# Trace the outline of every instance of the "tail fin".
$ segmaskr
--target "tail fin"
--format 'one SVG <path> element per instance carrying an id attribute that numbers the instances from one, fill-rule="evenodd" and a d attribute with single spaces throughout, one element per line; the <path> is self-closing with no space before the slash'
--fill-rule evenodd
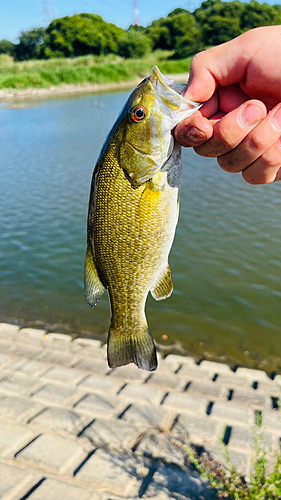
<path id="1" fill-rule="evenodd" d="M 147 326 L 145 326 L 139 329 L 136 328 L 131 334 L 119 328 L 117 329 L 110 328 L 108 339 L 108 345 L 107 349 L 108 355 L 108 363 L 110 367 L 117 367 L 131 363 L 135 363 L 139 368 L 150 371 L 156 370 L 157 364 L 156 349 L 150 332 Z"/>

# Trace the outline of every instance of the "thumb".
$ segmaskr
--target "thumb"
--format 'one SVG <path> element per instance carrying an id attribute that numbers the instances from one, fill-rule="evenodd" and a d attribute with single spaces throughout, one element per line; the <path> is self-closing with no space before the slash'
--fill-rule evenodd
<path id="1" fill-rule="evenodd" d="M 248 65 L 255 50 L 257 50 L 257 32 L 253 33 L 256 29 L 251 32 L 246 33 L 230 41 L 197 54 L 192 60 L 190 68 L 190 75 L 187 88 L 184 95 L 189 99 L 198 102 L 204 102 L 210 99 L 218 86 L 225 86 L 241 82 L 245 80 Z"/>

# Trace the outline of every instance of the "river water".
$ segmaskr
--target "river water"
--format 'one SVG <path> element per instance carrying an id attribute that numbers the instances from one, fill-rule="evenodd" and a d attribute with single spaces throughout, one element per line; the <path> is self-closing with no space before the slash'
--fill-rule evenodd
<path id="1" fill-rule="evenodd" d="M 87 208 L 92 173 L 101 145 L 126 99 L 128 92 L 116 92 L 37 102 L 18 109 L 0 109 L 0 319 L 38 325 L 45 322 L 52 330 L 76 332 L 97 337 L 108 330 L 110 315 L 106 293 L 93 311 L 86 305 L 83 292 L 83 272 L 85 248 Z M 193 354 L 200 358 L 204 357 L 261 368 L 270 371 L 281 370 L 281 183 L 265 186 L 249 186 L 238 173 L 234 175 L 223 172 L 212 159 L 203 159 L 190 150 L 184 150 L 183 155 L 183 171 L 180 218 L 170 259 L 174 288 L 173 296 L 159 303 L 149 297 L 146 310 L 151 332 L 158 342 L 174 351 Z"/>

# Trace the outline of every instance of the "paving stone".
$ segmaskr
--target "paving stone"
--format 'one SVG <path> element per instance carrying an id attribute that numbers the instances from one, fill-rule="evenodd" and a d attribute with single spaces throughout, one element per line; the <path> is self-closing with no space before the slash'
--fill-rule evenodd
<path id="1" fill-rule="evenodd" d="M 99 394 L 92 393 L 88 394 L 75 404 L 75 408 L 82 411 L 99 416 L 102 414 L 105 418 L 109 418 L 117 412 L 118 408 L 122 403 L 119 398 L 113 395 L 109 397 Z"/>
<path id="2" fill-rule="evenodd" d="M 90 425 L 86 428 L 80 437 L 86 437 L 95 446 L 117 451 L 127 451 L 133 447 L 137 441 L 143 429 L 138 425 L 118 419 L 107 420 L 98 418 Z"/>
<path id="3" fill-rule="evenodd" d="M 234 389 L 231 399 L 232 403 L 237 403 L 247 405 L 253 408 L 262 409 L 263 409 L 270 406 L 270 402 L 269 397 L 266 396 L 258 393 L 253 389 L 250 391 L 243 391 L 236 389 Z"/>
<path id="4" fill-rule="evenodd" d="M 24 394 L 29 392 L 33 389 L 41 385 L 41 383 L 38 379 L 32 378 L 26 375 L 14 372 L 6 377 L 0 381 L 0 387 L 1 391 L 12 393 Z"/>
<path id="5" fill-rule="evenodd" d="M 163 425 L 164 413 L 162 407 L 144 404 L 133 403 L 127 408 L 125 412 L 122 416 L 122 419 L 128 421 L 144 423 L 155 426 L 159 426 Z"/>
<path id="6" fill-rule="evenodd" d="M 144 456 L 152 458 L 159 460 L 163 460 L 166 463 L 174 464 L 182 467 L 184 466 L 187 458 L 186 450 L 184 445 L 180 447 L 175 445 L 176 440 L 162 433 L 152 432 L 150 433 L 146 433 L 143 438 L 138 445 L 135 451 L 136 455 Z"/>
<path id="7" fill-rule="evenodd" d="M 62 405 L 72 404 L 82 397 L 82 393 L 78 391 L 77 387 L 70 387 L 58 384 L 49 383 L 45 385 L 31 394 L 32 398 L 43 402 L 49 404 L 50 402 Z"/>
<path id="8" fill-rule="evenodd" d="M 252 426 L 242 426 L 236 424 L 232 426 L 231 431 L 229 442 L 229 448 L 235 447 L 244 448 L 250 447 L 250 448 L 254 449 L 254 432 Z M 262 443 L 264 444 L 266 448 L 270 449 L 272 446 L 272 437 L 270 433 L 263 431 Z"/>
<path id="9" fill-rule="evenodd" d="M 3 356 L 5 352 L 9 352 L 14 344 L 12 339 L 4 339 L 6 340 L 0 339 L 0 353 L 2 353 L 2 357 Z"/>
<path id="10" fill-rule="evenodd" d="M 82 431 L 89 419 L 83 415 L 81 415 L 76 412 L 75 411 L 57 407 L 48 407 L 41 412 L 30 421 L 30 425 L 35 426 L 40 426 L 43 430 L 48 428 L 65 435 L 77 435 L 81 431 Z M 1 407 L 1 401 L 0 403 L 0 409 Z"/>
<path id="11" fill-rule="evenodd" d="M 271 430 L 275 432 L 281 432 L 281 411 L 276 409 L 277 410 L 264 410 L 262 413 L 262 423 L 265 428 L 269 428 Z"/>
<path id="12" fill-rule="evenodd" d="M 248 390 L 252 389 L 252 381 L 249 379 L 245 377 L 241 377 L 232 371 L 230 374 L 222 374 L 224 373 L 219 374 L 215 381 L 215 383 L 217 383 L 222 386 L 226 386 L 228 389 L 232 389 L 237 388 L 243 390 Z"/>
<path id="13" fill-rule="evenodd" d="M 209 400 L 222 397 L 226 392 L 224 387 L 218 385 L 214 382 L 206 383 L 204 383 L 194 380 L 190 382 L 190 385 L 188 385 L 187 392 L 189 394 L 200 395 L 210 399 Z"/>
<path id="14" fill-rule="evenodd" d="M 137 381 L 141 382 L 145 380 L 148 376 L 148 372 L 140 369 L 133 364 L 128 364 L 130 365 L 123 366 L 116 368 L 112 369 L 109 373 L 109 377 L 118 378 L 122 379 L 129 382 L 132 381 L 137 382 Z"/>
<path id="15" fill-rule="evenodd" d="M 211 381 L 214 375 L 215 374 L 211 371 L 206 370 L 197 365 L 182 365 L 180 369 L 177 374 L 180 378 L 181 377 L 185 379 L 185 385 L 188 381 L 193 380 L 198 380 L 203 381 L 207 383 Z"/>
<path id="16" fill-rule="evenodd" d="M 200 364 L 199 366 L 203 369 L 214 373 L 215 374 L 226 374 L 233 373 L 231 369 L 228 364 L 219 363 L 207 360 L 203 360 Z"/>
<path id="17" fill-rule="evenodd" d="M 1 344 L 0 346 L 0 364 L 1 368 L 8 367 L 9 367 L 10 370 L 11 365 L 16 363 L 16 366 L 19 366 L 23 364 L 25 360 L 19 359 L 18 358 L 9 354 L 4 354 L 1 348 Z"/>
<path id="18" fill-rule="evenodd" d="M 45 380 L 48 380 L 52 382 L 55 382 L 67 384 L 75 384 L 82 380 L 87 374 L 87 372 L 78 369 L 74 369 L 63 367 L 53 367 L 41 377 Z"/>
<path id="19" fill-rule="evenodd" d="M 158 361 L 157 374 L 165 375 L 172 374 L 176 374 L 180 367 L 180 364 L 176 362 L 172 363 L 171 361 L 169 362 L 166 361 L 161 358 L 158 357 Z"/>
<path id="20" fill-rule="evenodd" d="M 253 432 L 250 426 L 243 426 L 235 424 L 231 428 L 231 432 L 229 442 L 229 448 L 234 446 L 237 447 L 242 447 L 246 448 L 247 446 L 252 448 L 254 443 L 253 434 Z"/>
<path id="21" fill-rule="evenodd" d="M 281 391 L 281 389 L 275 381 L 269 379 L 268 381 L 259 381 L 257 384 L 257 389 L 256 389 L 258 393 L 265 393 L 265 395 L 276 397 L 280 397 Z"/>
<path id="22" fill-rule="evenodd" d="M 43 361 L 52 363 L 57 364 L 63 366 L 72 366 L 70 365 L 74 363 L 74 356 L 73 354 L 66 351 L 66 349 L 65 348 L 63 352 L 54 350 L 49 350 L 45 349 L 38 357 L 37 359 Z"/>
<path id="23" fill-rule="evenodd" d="M 98 500 L 104 498 L 101 491 L 99 496 L 99 494 L 82 487 L 52 479 L 47 478 L 28 498 L 28 500 L 90 500 Z"/>
<path id="24" fill-rule="evenodd" d="M 18 333 L 20 328 L 18 325 L 16 325 L 5 323 L 1 322 L 3 323 L 0 323 L 0 332 L 1 334 L 5 334 L 13 336 L 17 336 Z"/>
<path id="25" fill-rule="evenodd" d="M 177 355 L 171 354 L 170 354 L 164 358 L 165 362 L 172 363 L 177 363 L 180 365 L 187 365 L 194 366 L 196 363 L 194 359 L 190 357 Z"/>
<path id="26" fill-rule="evenodd" d="M 0 400 L 0 418 L 7 420 L 13 420 L 24 423 L 25 422 L 36 414 L 44 408 L 39 404 L 26 398 L 15 396 L 6 396 Z"/>
<path id="27" fill-rule="evenodd" d="M 254 420 L 254 411 L 250 408 L 241 405 L 241 406 L 237 404 L 232 401 L 217 401 L 212 405 L 210 416 L 212 417 L 219 418 L 223 419 L 226 424 L 232 421 L 237 421 L 248 424 L 253 424 Z"/>
<path id="28" fill-rule="evenodd" d="M 69 343 L 67 344 L 71 343 L 72 339 L 71 335 L 58 333 L 48 333 L 44 335 L 44 339 L 48 344 L 48 342 L 52 342 L 55 345 L 64 345 L 65 342 Z"/>
<path id="29" fill-rule="evenodd" d="M 159 374 L 156 372 L 149 376 L 149 377 L 146 382 L 146 384 L 151 385 L 155 385 L 162 388 L 166 390 L 171 389 L 175 389 L 179 390 L 184 388 L 185 384 L 184 380 L 176 374 L 168 373 L 159 373 Z"/>
<path id="30" fill-rule="evenodd" d="M 19 331 L 20 336 L 25 337 L 30 337 L 36 339 L 43 339 L 43 338 L 46 333 L 46 331 L 42 329 L 26 328 L 24 328 Z"/>
<path id="31" fill-rule="evenodd" d="M 96 488 L 100 488 L 118 495 L 125 496 L 138 496 L 139 491 L 142 483 L 149 471 L 145 461 L 128 455 L 124 455 L 98 449 L 81 468 L 76 475 L 77 480 L 83 481 L 88 485 Z"/>
<path id="32" fill-rule="evenodd" d="M 206 489 L 206 483 L 197 475 L 192 475 L 188 470 L 173 466 L 162 466 L 160 465 L 154 474 L 151 483 L 150 483 L 146 492 L 146 496 L 156 496 L 159 491 L 163 490 L 170 495 L 170 497 L 174 498 L 174 494 L 179 494 L 184 496 L 184 498 L 199 498 L 203 494 Z M 209 497 L 205 496 L 203 497 L 207 499 Z"/>
<path id="33" fill-rule="evenodd" d="M 100 340 L 92 339 L 81 338 L 77 338 L 73 340 L 73 344 L 81 347 L 87 349 L 91 348 L 95 348 L 95 350 L 100 351 L 100 346 L 101 348 L 102 343 Z"/>
<path id="34" fill-rule="evenodd" d="M 91 374 L 78 383 L 78 386 L 85 389 L 96 392 L 100 392 L 104 394 L 109 393 L 117 393 L 123 385 L 123 381 L 110 377 L 104 376 L 97 374 Z"/>
<path id="35" fill-rule="evenodd" d="M 267 375 L 266 372 L 260 370 L 250 369 L 251 368 L 238 367 L 235 373 L 237 373 L 238 376 L 240 376 L 248 378 L 253 381 L 258 381 L 262 380 L 267 381 L 269 380 Z"/>
<path id="36" fill-rule="evenodd" d="M 125 385 L 123 389 L 119 393 L 119 397 L 129 400 L 143 401 L 144 403 L 160 404 L 165 394 L 164 390 L 157 387 L 151 386 L 147 384 L 139 384 L 136 389 L 136 384 L 130 383 Z"/>
<path id="37" fill-rule="evenodd" d="M 205 444 L 209 442 L 216 441 L 218 440 L 223 431 L 224 426 L 221 424 L 219 424 L 207 416 L 202 417 L 198 417 L 194 415 L 182 414 L 178 418 L 176 423 L 173 428 L 173 433 L 183 435 L 187 434 L 189 439 L 196 444 Z"/>
<path id="38" fill-rule="evenodd" d="M 33 361 L 25 361 L 21 363 L 19 367 L 16 368 L 16 371 L 23 374 L 34 377 L 38 377 L 39 376 L 51 368 L 53 366 L 49 363 L 45 363 L 42 361 L 31 360 Z"/>
<path id="39" fill-rule="evenodd" d="M 16 345 L 15 343 L 11 352 L 15 355 L 30 359 L 33 359 L 37 357 L 42 350 L 42 347 L 39 345 L 31 345 L 27 343 L 17 342 Z"/>
<path id="40" fill-rule="evenodd" d="M 3 500 L 15 500 L 22 497 L 38 482 L 41 477 L 40 474 L 27 471 L 14 466 L 8 465 L 1 462 L 0 465 L 0 498 Z"/>
<path id="41" fill-rule="evenodd" d="M 163 406 L 168 406 L 176 409 L 180 411 L 186 411 L 200 413 L 205 413 L 207 408 L 208 403 L 208 399 L 204 397 L 191 394 L 184 392 L 179 393 L 177 392 L 172 392 L 167 395 L 168 396 L 164 399 Z"/>
<path id="42" fill-rule="evenodd" d="M 101 375 L 106 375 L 110 370 L 107 363 L 106 359 L 102 360 L 98 359 L 93 359 L 81 358 L 77 363 L 73 363 L 72 365 L 75 369 L 78 368 L 82 370 L 90 371 Z"/>
<path id="43" fill-rule="evenodd" d="M 211 455 L 214 458 L 221 464 L 226 467 L 228 467 L 228 460 L 233 465 L 238 473 L 245 477 L 249 478 L 250 474 L 251 466 L 251 459 L 250 454 L 245 451 L 245 449 L 241 450 L 237 450 L 230 448 L 227 446 L 224 453 L 221 447 L 216 444 L 213 446 L 208 447 L 208 451 Z"/>
<path id="44" fill-rule="evenodd" d="M 42 434 L 25 448 L 17 454 L 16 458 L 19 460 L 29 464 L 33 464 L 45 471 L 55 472 L 63 474 L 69 473 L 72 471 L 85 459 L 86 455 L 81 445 L 74 441 L 68 440 L 59 436 L 47 435 Z"/>
<path id="45" fill-rule="evenodd" d="M 0 453 L 4 456 L 11 456 L 24 446 L 30 442 L 36 435 L 30 429 L 23 426 L 11 424 L 12 423 L 4 422 L 0 421 Z"/>

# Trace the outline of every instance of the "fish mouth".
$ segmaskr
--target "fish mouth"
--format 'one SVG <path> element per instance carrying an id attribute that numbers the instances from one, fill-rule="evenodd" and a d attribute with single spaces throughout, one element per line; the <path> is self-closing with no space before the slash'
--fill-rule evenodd
<path id="1" fill-rule="evenodd" d="M 189 105 L 189 109 L 195 108 L 198 109 L 203 103 L 194 102 L 186 98 L 182 95 L 183 91 L 187 88 L 187 84 L 181 84 L 177 83 L 173 80 L 166 76 L 167 75 L 162 74 L 158 67 L 155 65 L 152 69 L 150 76 L 148 78 L 151 82 L 156 91 L 160 92 L 161 95 L 164 89 L 165 93 L 179 97 L 180 94 L 182 101 Z"/>

